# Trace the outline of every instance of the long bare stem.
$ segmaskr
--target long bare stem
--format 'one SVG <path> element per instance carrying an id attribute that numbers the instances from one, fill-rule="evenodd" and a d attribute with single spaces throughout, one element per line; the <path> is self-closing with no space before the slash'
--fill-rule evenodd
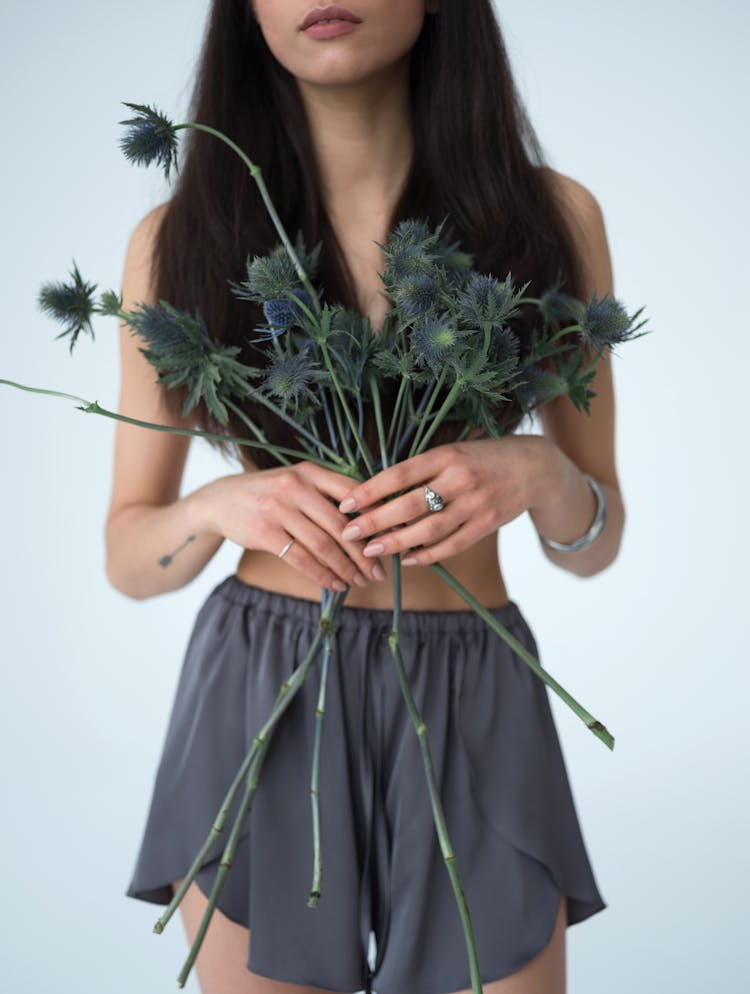
<path id="1" fill-rule="evenodd" d="M 313 881 L 308 902 L 309 907 L 316 907 L 322 892 L 322 855 L 319 802 L 319 766 L 322 737 L 329 663 L 332 647 L 333 631 L 327 631 L 323 643 L 321 672 L 318 699 L 316 710 L 316 724 L 310 790 L 312 807 L 314 855 L 313 860 Z"/>
<path id="2" fill-rule="evenodd" d="M 449 836 L 438 788 L 435 779 L 428 737 L 428 729 L 415 704 L 405 673 L 400 647 L 401 579 L 400 554 L 392 555 L 394 603 L 392 631 L 389 637 L 389 644 L 394 661 L 402 693 L 418 738 L 423 760 L 434 820 L 442 854 L 455 896 L 463 928 L 469 959 L 471 981 L 473 994 L 483 994 L 475 940 L 468 907 L 458 872 L 455 854 Z"/>
<path id="3" fill-rule="evenodd" d="M 308 669 L 318 651 L 330 621 L 323 615 L 313 641 L 305 657 L 290 675 L 283 682 L 269 717 L 256 735 L 251 746 L 233 780 L 211 828 L 205 840 L 173 898 L 155 924 L 154 931 L 161 934 L 204 862 L 218 836 L 223 832 L 228 813 L 257 754 L 303 682 Z M 330 613 L 334 609 L 329 607 Z"/>
<path id="4" fill-rule="evenodd" d="M 539 662 L 462 584 L 439 563 L 432 563 L 431 568 L 482 617 L 489 627 L 499 635 L 531 668 L 574 712 L 586 725 L 610 750 L 614 749 L 614 738 L 604 725 L 596 719 L 581 705 L 543 668 Z"/>

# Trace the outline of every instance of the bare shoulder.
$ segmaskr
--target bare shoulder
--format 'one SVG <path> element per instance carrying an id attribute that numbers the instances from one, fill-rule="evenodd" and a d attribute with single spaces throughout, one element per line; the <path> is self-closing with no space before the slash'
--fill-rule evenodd
<path id="1" fill-rule="evenodd" d="M 585 293 L 588 298 L 595 289 L 598 297 L 614 293 L 614 281 L 604 213 L 598 200 L 589 188 L 579 181 L 544 165 L 542 172 L 565 217 L 582 264 Z"/>
<path id="2" fill-rule="evenodd" d="M 130 234 L 126 254 L 123 275 L 123 292 L 127 297 L 131 286 L 138 292 L 151 289 L 152 277 L 152 259 L 154 242 L 169 203 L 167 201 L 153 208 L 138 221 Z"/>

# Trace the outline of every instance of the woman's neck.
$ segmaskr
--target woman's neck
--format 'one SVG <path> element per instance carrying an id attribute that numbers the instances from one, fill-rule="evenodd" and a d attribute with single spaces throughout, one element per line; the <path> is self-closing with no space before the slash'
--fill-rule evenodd
<path id="1" fill-rule="evenodd" d="M 350 226 L 356 218 L 388 217 L 406 182 L 413 154 L 413 141 L 408 84 L 408 61 L 404 60 L 385 73 L 366 79 L 361 85 L 317 86 L 298 80 L 300 94 L 306 109 L 326 208 L 333 223 L 339 221 Z"/>

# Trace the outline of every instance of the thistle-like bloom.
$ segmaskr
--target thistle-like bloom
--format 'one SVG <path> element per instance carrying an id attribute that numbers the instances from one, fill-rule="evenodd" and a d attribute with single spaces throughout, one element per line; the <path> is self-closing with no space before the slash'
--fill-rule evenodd
<path id="1" fill-rule="evenodd" d="M 230 281 L 230 286 L 235 296 L 253 301 L 262 305 L 269 301 L 284 300 L 299 289 L 300 279 L 294 264 L 284 246 L 278 244 L 272 252 L 264 256 L 257 256 L 250 260 L 249 255 L 246 261 L 246 277 L 244 281 L 237 283 Z M 295 252 L 307 276 L 312 280 L 316 274 L 322 242 L 318 243 L 310 253 L 306 252 L 301 232 L 297 232 Z M 310 306 L 309 296 L 305 302 Z"/>
<path id="2" fill-rule="evenodd" d="M 263 302 L 263 311 L 275 338 L 279 334 L 287 331 L 295 325 L 304 312 L 292 299 L 271 299 Z M 312 305 L 310 297 L 305 288 L 296 288 L 290 292 L 310 309 Z"/>
<path id="3" fill-rule="evenodd" d="M 595 290 L 588 304 L 579 308 L 584 312 L 578 319 L 581 326 L 580 337 L 584 343 L 599 351 L 633 338 L 642 337 L 633 333 L 645 323 L 633 324 L 643 308 L 630 317 L 622 303 L 609 294 L 599 300 Z"/>
<path id="4" fill-rule="evenodd" d="M 393 287 L 391 295 L 399 310 L 401 316 L 408 320 L 411 320 L 425 316 L 435 305 L 438 293 L 438 285 L 433 276 L 425 272 L 420 272 L 413 275 L 407 275 Z"/>
<path id="5" fill-rule="evenodd" d="M 262 372 L 237 361 L 235 357 L 241 350 L 239 346 L 227 346 L 209 336 L 205 323 L 199 312 L 192 316 L 175 308 L 166 301 L 161 301 L 157 307 L 141 304 L 137 310 L 127 313 L 126 323 L 147 342 L 148 347 L 139 349 L 158 372 L 158 381 L 168 387 L 189 387 L 182 414 L 186 415 L 203 399 L 212 415 L 224 426 L 228 421 L 228 414 L 224 401 L 228 399 L 240 400 L 253 390 L 248 381 Z"/>
<path id="6" fill-rule="evenodd" d="M 309 386 L 318 377 L 318 364 L 308 358 L 303 354 L 279 357 L 271 364 L 266 373 L 265 381 L 268 392 L 282 401 L 284 411 L 291 403 L 297 412 L 301 402 L 305 401 L 312 403 L 315 407 L 319 406 L 319 400 Z"/>
<path id="7" fill-rule="evenodd" d="M 96 284 L 87 282 L 82 278 L 74 260 L 71 274 L 72 282 L 46 282 L 41 288 L 38 295 L 38 306 L 45 312 L 65 325 L 64 329 L 55 339 L 71 334 L 70 349 L 71 354 L 80 332 L 86 330 L 94 340 L 95 336 L 91 322 L 91 317 L 96 311 L 94 300 Z"/>
<path id="8" fill-rule="evenodd" d="M 439 371 L 448 360 L 456 355 L 464 333 L 458 330 L 448 314 L 444 314 L 438 317 L 430 317 L 415 324 L 412 329 L 411 338 L 411 345 L 416 357 L 416 361 L 419 366 L 427 364 L 435 371 Z"/>
<path id="9" fill-rule="evenodd" d="M 125 134 L 120 140 L 120 146 L 127 159 L 138 165 L 150 165 L 153 161 L 164 168 L 165 179 L 169 180 L 171 167 L 177 168 L 177 157 L 178 139 L 175 127 L 167 117 L 156 109 L 145 105 L 123 102 L 125 106 L 135 111 L 137 116 L 118 122 L 127 128 Z"/>
<path id="10" fill-rule="evenodd" d="M 491 328 L 490 339 L 489 357 L 492 362 L 500 364 L 505 362 L 513 357 L 519 356 L 520 352 L 520 341 L 518 337 L 511 328 L 504 326 Z"/>
<path id="11" fill-rule="evenodd" d="M 522 295 L 523 291 L 515 292 L 510 272 L 502 283 L 492 276 L 477 272 L 472 272 L 458 301 L 468 322 L 501 324 L 518 313 L 518 309 L 515 305 L 516 299 Z"/>

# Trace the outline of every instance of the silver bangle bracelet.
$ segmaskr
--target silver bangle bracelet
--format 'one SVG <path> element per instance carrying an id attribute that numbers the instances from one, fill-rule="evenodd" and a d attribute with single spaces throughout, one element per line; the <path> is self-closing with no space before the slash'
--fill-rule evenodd
<path id="1" fill-rule="evenodd" d="M 588 548 L 596 539 L 604 528 L 606 517 L 606 502 L 604 494 L 599 484 L 591 475 L 584 473 L 584 477 L 595 493 L 597 500 L 597 508 L 594 520 L 587 532 L 578 539 L 570 543 L 563 543 L 546 538 L 540 534 L 539 538 L 544 545 L 554 550 L 562 552 L 575 552 Z"/>

